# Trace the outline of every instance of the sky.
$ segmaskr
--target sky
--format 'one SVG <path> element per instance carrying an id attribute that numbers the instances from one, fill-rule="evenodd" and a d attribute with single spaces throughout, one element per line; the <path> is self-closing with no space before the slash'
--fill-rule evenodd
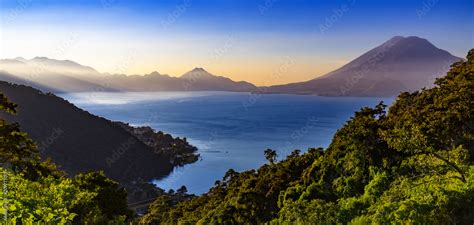
<path id="1" fill-rule="evenodd" d="M 457 56 L 464 57 L 469 49 L 474 47 L 474 17 L 473 0 L 251 0 L 62 0 L 0 0 L 0 39 L 1 45 L 0 58 L 6 58 L 43 56 L 58 59 L 67 59 L 93 67 L 101 72 L 128 74 L 148 74 L 153 71 L 178 77 L 196 67 L 202 67 L 214 74 L 225 76 L 238 81 L 243 80 L 259 85 L 281 84 L 309 80 L 332 71 L 396 35 L 425 37 L 438 47 L 446 50 Z"/>

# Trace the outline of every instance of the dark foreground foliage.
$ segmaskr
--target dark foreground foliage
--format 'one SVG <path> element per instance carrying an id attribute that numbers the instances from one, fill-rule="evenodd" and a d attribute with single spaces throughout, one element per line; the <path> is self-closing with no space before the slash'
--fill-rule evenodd
<path id="1" fill-rule="evenodd" d="M 35 224 L 39 222 L 47 224 L 122 224 L 132 216 L 132 212 L 127 209 L 126 197 L 127 195 L 124 189 L 119 187 L 118 183 L 106 177 L 103 172 L 81 173 L 72 178 L 67 178 L 65 173 L 57 168 L 50 160 L 41 161 L 38 149 L 33 142 L 25 133 L 21 132 L 18 124 L 11 124 L 0 118 L 0 170 L 3 180 L 3 186 L 0 190 L 1 200 L 3 206 L 0 210 L 0 215 L 4 224 Z M 0 93 L 0 110 L 9 113 L 16 113 L 16 105 L 10 102 L 4 95 Z"/>

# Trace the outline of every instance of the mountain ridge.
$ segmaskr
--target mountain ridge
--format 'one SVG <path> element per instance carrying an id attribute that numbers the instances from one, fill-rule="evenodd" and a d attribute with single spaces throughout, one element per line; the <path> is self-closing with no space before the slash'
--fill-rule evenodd
<path id="1" fill-rule="evenodd" d="M 19 57 L 12 59 L 0 59 L 0 71 L 4 71 L 0 76 L 0 80 L 25 85 L 32 86 L 46 92 L 52 92 L 56 93 L 67 92 L 128 91 L 225 91 L 248 92 L 254 91 L 258 88 L 250 83 L 243 81 L 234 81 L 229 78 L 212 74 L 200 67 L 198 67 L 178 77 L 174 77 L 166 74 L 162 74 L 156 71 L 143 75 L 134 75 L 118 74 L 100 73 L 92 67 L 86 66 L 70 60 L 58 60 L 45 57 L 36 57 L 29 60 Z"/>

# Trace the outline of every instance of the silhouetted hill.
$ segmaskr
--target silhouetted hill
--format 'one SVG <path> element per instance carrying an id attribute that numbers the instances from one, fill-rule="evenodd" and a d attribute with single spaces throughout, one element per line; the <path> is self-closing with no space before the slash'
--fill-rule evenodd
<path id="1" fill-rule="evenodd" d="M 127 183 L 136 180 L 149 180 L 169 174 L 175 164 L 171 162 L 172 156 L 156 151 L 116 123 L 93 115 L 76 107 L 67 101 L 51 94 L 45 94 L 33 88 L 20 85 L 13 85 L 6 82 L 0 82 L 0 92 L 4 93 L 10 100 L 18 105 L 18 115 L 0 114 L 9 121 L 19 123 L 23 131 L 27 132 L 38 145 L 43 158 L 49 157 L 63 169 L 71 175 L 81 172 L 103 170 L 110 177 L 116 180 Z M 167 139 L 158 136 L 151 140 L 149 144 L 162 141 L 161 146 L 168 146 L 173 144 L 163 142 L 176 142 L 187 149 L 194 150 L 184 140 L 177 140 L 163 134 Z"/>
<path id="2" fill-rule="evenodd" d="M 321 77 L 305 82 L 295 83 L 284 85 L 272 86 L 265 89 L 266 92 L 275 93 L 312 94 L 327 96 L 394 96 L 398 94 L 402 91 L 413 91 L 425 87 L 430 87 L 435 79 L 448 71 L 451 64 L 462 59 L 452 55 L 448 52 L 438 48 L 425 39 L 417 37 L 403 37 L 397 36 L 364 54 L 342 67 Z"/>

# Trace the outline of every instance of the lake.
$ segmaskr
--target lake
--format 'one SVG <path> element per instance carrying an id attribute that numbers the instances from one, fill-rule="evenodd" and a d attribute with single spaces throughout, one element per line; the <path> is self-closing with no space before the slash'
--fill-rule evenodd
<path id="1" fill-rule="evenodd" d="M 152 181 L 159 187 L 165 189 L 177 189 L 183 185 L 187 186 L 189 192 L 199 194 L 206 192 L 217 180 L 221 179 L 226 171 L 231 168 L 237 171 L 241 171 L 258 168 L 266 162 L 263 152 L 268 148 L 276 150 L 281 160 L 295 149 L 304 151 L 311 147 L 327 147 L 331 141 L 333 134 L 360 108 L 366 106 L 374 106 L 383 100 L 388 105 L 395 99 L 391 98 L 327 97 L 297 95 L 263 95 L 244 93 L 216 92 L 133 92 L 131 93 L 72 93 L 59 95 L 77 106 L 94 114 L 111 120 L 127 122 L 135 126 L 150 126 L 158 130 L 180 137 L 186 137 L 191 144 L 198 147 L 201 160 L 193 164 L 177 168 L 167 177 Z"/>

